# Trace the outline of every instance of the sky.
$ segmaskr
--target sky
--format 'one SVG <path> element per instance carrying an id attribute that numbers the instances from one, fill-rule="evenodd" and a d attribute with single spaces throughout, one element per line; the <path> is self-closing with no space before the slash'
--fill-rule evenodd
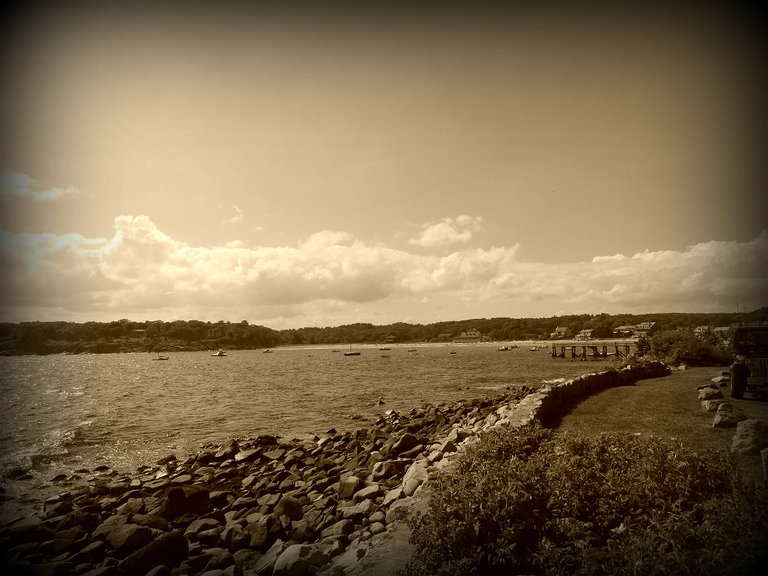
<path id="1" fill-rule="evenodd" d="M 38 2 L 8 9 L 3 25 L 0 79 L 0 321 L 243 320 L 279 329 L 352 323 L 430 322 L 481 317 L 546 317 L 575 313 L 731 312 L 768 306 L 768 215 L 765 186 L 766 93 L 756 14 L 733 4 L 643 3 L 635 7 L 596 3 L 539 2 L 532 6 L 482 3 L 287 2 Z"/>

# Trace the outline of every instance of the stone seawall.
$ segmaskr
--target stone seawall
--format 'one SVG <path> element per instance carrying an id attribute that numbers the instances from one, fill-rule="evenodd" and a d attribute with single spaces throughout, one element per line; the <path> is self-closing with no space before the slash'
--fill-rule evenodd
<path id="1" fill-rule="evenodd" d="M 342 574 L 354 568 L 379 535 L 385 535 L 406 512 L 425 480 L 449 464 L 452 456 L 493 427 L 506 425 L 519 426 L 538 420 L 546 425 L 556 421 L 582 398 L 603 389 L 668 373 L 662 364 L 598 373 L 521 389 L 495 398 L 424 407 L 402 414 L 390 410 L 369 427 L 339 434 L 334 429 L 305 442 L 265 436 L 206 447 L 182 462 L 170 456 L 131 475 L 120 475 L 110 470 L 93 471 L 85 478 L 57 478 L 63 492 L 47 501 L 39 514 L 13 521 L 0 529 L 3 574 L 152 575 L 267 575 Z"/>

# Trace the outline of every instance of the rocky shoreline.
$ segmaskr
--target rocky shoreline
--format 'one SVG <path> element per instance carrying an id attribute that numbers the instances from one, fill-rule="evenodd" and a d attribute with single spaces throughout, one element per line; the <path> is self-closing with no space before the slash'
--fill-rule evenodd
<path id="1" fill-rule="evenodd" d="M 614 370 L 519 389 L 497 397 L 421 407 L 404 414 L 389 410 L 368 427 L 340 434 L 333 430 L 308 440 L 288 440 L 266 435 L 204 448 L 182 461 L 171 455 L 128 476 L 108 470 L 94 472 L 84 487 L 75 487 L 47 500 L 39 514 L 17 519 L 0 528 L 3 574 L 77 575 L 265 575 L 344 574 L 361 559 L 371 538 L 389 531 L 403 516 L 426 478 L 449 464 L 451 457 L 491 427 L 506 425 L 521 426 L 533 421 L 554 422 L 583 397 L 610 386 L 631 385 L 637 380 L 667 374 L 666 365 L 654 365 Z"/>

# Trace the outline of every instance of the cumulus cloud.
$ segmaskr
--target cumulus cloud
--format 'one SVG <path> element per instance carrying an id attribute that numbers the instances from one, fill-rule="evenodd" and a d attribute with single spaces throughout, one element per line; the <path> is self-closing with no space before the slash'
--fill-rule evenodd
<path id="1" fill-rule="evenodd" d="M 56 200 L 65 196 L 70 196 L 78 194 L 78 190 L 73 187 L 61 188 L 57 187 L 48 189 L 41 189 L 37 186 L 37 182 L 28 176 L 22 173 L 13 171 L 9 171 L 0 173 L 0 196 L 22 198 L 26 198 L 41 202 Z"/>
<path id="2" fill-rule="evenodd" d="M 473 217 L 466 215 L 461 215 L 455 218 L 448 217 L 436 222 L 428 223 L 423 226 L 420 234 L 409 241 L 410 244 L 430 248 L 444 247 L 462 243 L 466 243 L 470 241 L 475 233 L 480 229 L 482 221 L 482 217 Z"/>
<path id="3" fill-rule="evenodd" d="M 343 231 L 319 231 L 293 246 L 249 248 L 235 242 L 216 247 L 195 247 L 174 239 L 159 229 L 147 216 L 121 216 L 115 219 L 112 238 L 92 239 L 77 235 L 0 233 L 3 301 L 0 315 L 13 320 L 34 309 L 37 319 L 63 317 L 75 319 L 154 318 L 247 319 L 276 327 L 317 324 L 330 325 L 354 321 L 408 321 L 428 322 L 457 317 L 551 315 L 554 310 L 569 312 L 628 312 L 733 310 L 737 297 L 756 306 L 765 305 L 768 286 L 763 267 L 768 258 L 768 230 L 749 242 L 706 242 L 681 251 L 647 251 L 632 255 L 597 256 L 590 261 L 563 265 L 520 261 L 517 257 L 518 246 L 459 250 L 443 256 L 420 254 L 364 242 Z"/>

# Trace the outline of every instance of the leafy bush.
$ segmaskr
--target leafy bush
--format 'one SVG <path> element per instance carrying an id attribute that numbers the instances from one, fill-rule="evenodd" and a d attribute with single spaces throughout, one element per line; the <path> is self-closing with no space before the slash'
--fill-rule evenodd
<path id="1" fill-rule="evenodd" d="M 681 330 L 669 330 L 656 333 L 648 339 L 642 339 L 638 341 L 637 356 L 651 357 L 672 365 L 683 363 L 693 366 L 723 366 L 731 363 L 731 352 L 712 338 L 700 337 L 690 332 Z"/>
<path id="2" fill-rule="evenodd" d="M 433 482 L 428 512 L 413 522 L 412 542 L 416 552 L 403 572 L 404 576 L 541 573 L 548 574 L 746 574 L 768 560 L 768 518 L 758 513 L 754 499 L 744 495 L 728 461 L 712 453 L 699 455 L 673 440 L 607 433 L 592 441 L 575 435 L 556 434 L 537 425 L 516 430 L 506 427 L 492 431 L 457 459 L 455 471 L 439 475 Z"/>

